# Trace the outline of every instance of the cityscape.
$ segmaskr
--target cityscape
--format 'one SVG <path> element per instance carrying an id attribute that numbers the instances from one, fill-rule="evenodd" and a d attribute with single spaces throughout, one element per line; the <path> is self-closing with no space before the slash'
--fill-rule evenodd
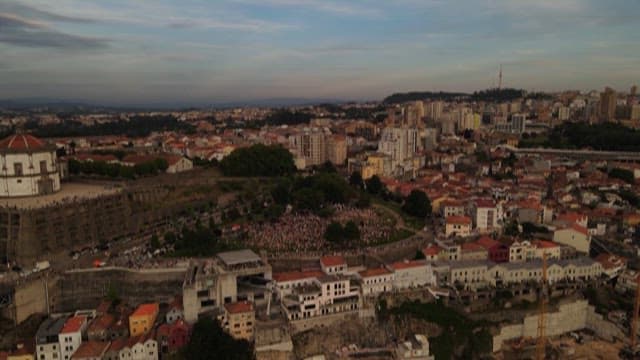
<path id="1" fill-rule="evenodd" d="M 639 43 L 630 33 L 640 6 L 613 0 L 608 7 L 591 1 L 489 2 L 261 0 L 100 2 L 9 0 L 0 4 L 0 280 L 0 360 L 361 359 L 637 359 L 640 306 L 640 144 Z M 478 13 L 454 16 L 473 7 Z"/>

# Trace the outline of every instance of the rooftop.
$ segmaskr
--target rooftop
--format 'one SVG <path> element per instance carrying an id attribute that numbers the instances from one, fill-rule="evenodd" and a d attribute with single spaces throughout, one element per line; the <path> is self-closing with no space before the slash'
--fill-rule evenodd
<path id="1" fill-rule="evenodd" d="M 341 265 L 346 265 L 346 261 L 343 256 L 324 256 L 320 258 L 320 263 L 326 267 L 336 266 Z"/>
<path id="2" fill-rule="evenodd" d="M 253 251 L 248 249 L 233 251 L 218 253 L 217 256 L 223 263 L 226 266 L 232 266 L 251 263 L 260 262 L 261 258 Z"/>
<path id="3" fill-rule="evenodd" d="M 367 269 L 359 272 L 359 275 L 364 278 L 391 274 L 391 271 L 383 267 L 381 267 L 377 268 Z"/>
<path id="4" fill-rule="evenodd" d="M 253 310 L 253 305 L 251 302 L 245 301 L 241 301 L 243 302 L 238 302 L 226 304 L 224 306 L 227 312 L 231 313 L 232 314 L 243 313 L 252 312 Z"/>
<path id="5" fill-rule="evenodd" d="M 44 148 L 48 145 L 45 142 L 29 134 L 14 134 L 0 141 L 0 151 L 28 151 L 39 150 Z"/>
<path id="6" fill-rule="evenodd" d="M 69 318 L 65 323 L 60 333 L 68 333 L 79 332 L 84 324 L 86 324 L 87 319 L 86 316 L 76 316 Z"/>
<path id="7" fill-rule="evenodd" d="M 426 266 L 426 261 L 424 260 L 404 260 L 406 261 L 401 261 L 393 263 L 390 265 L 393 269 L 397 270 L 401 270 L 411 268 L 423 266 Z"/>
<path id="8" fill-rule="evenodd" d="M 87 341 L 82 343 L 78 349 L 72 355 L 71 359 L 88 358 L 101 358 L 104 353 L 106 352 L 109 347 L 109 343 L 107 342 Z"/>
<path id="9" fill-rule="evenodd" d="M 312 270 L 310 271 L 293 271 L 289 272 L 277 273 L 273 274 L 273 279 L 278 282 L 284 282 L 300 280 L 304 279 L 317 278 L 323 276 L 324 274 L 323 272 L 316 270 Z"/>
<path id="10" fill-rule="evenodd" d="M 57 336 L 60 332 L 64 326 L 67 318 L 48 318 L 42 323 L 38 329 L 36 336 L 38 338 L 53 336 Z"/>
<path id="11" fill-rule="evenodd" d="M 156 303 L 149 303 L 145 304 L 141 304 L 134 312 L 131 316 L 133 317 L 138 316 L 145 316 L 150 315 L 157 314 L 159 310 L 159 305 Z"/>

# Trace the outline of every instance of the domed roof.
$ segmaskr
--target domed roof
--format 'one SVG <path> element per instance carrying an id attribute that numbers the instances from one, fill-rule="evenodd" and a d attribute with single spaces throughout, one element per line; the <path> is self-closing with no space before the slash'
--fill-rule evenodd
<path id="1" fill-rule="evenodd" d="M 46 143 L 39 139 L 29 134 L 14 134 L 0 141 L 0 151 L 18 151 L 22 150 L 29 151 L 38 150 L 46 147 Z"/>

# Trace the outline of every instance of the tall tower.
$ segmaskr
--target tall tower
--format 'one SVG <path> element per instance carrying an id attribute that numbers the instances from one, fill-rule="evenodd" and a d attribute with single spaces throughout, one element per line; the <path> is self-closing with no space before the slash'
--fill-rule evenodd
<path id="1" fill-rule="evenodd" d="M 499 72 L 499 76 L 498 89 L 500 90 L 502 87 L 502 76 L 503 78 L 502 71 L 502 64 L 500 64 Z"/>
<path id="2" fill-rule="evenodd" d="M 615 91 L 612 88 L 606 87 L 603 93 L 600 94 L 600 117 L 601 121 L 605 121 L 610 122 L 614 120 L 615 116 L 616 104 L 616 100 L 617 96 Z"/>

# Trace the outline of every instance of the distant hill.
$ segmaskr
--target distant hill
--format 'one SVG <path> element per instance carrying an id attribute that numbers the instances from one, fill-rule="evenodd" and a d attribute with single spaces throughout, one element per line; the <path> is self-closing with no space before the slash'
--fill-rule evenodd
<path id="1" fill-rule="evenodd" d="M 542 93 L 529 93 L 522 89 L 515 89 L 511 88 L 499 89 L 495 88 L 478 91 L 471 94 L 458 92 L 446 92 L 418 91 L 402 93 L 395 93 L 385 98 L 383 102 L 387 104 L 394 104 L 420 100 L 467 101 L 505 102 L 525 98 L 530 98 L 539 99 L 552 97 L 548 94 Z"/>

